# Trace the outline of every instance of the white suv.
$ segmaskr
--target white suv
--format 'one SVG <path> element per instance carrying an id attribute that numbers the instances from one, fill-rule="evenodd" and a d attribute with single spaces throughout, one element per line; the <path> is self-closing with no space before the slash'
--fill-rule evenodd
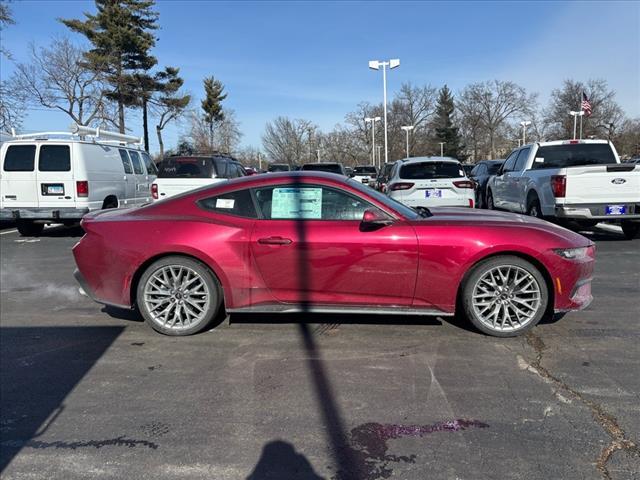
<path id="1" fill-rule="evenodd" d="M 0 152 L 0 220 L 16 220 L 17 228 L 22 235 L 36 235 L 42 232 L 45 224 L 78 222 L 87 212 L 99 209 L 138 206 L 151 201 L 150 186 L 156 175 L 156 168 L 148 154 L 137 145 L 118 141 L 109 141 L 104 139 L 109 132 L 98 132 L 98 136 L 91 140 L 69 135 L 64 138 L 52 138 L 63 136 L 59 133 L 24 135 L 3 143 Z M 128 138 L 132 141 L 139 139 L 114 133 L 113 136 Z M 84 127 L 83 133 L 91 130 Z"/>
<path id="2" fill-rule="evenodd" d="M 393 166 L 388 183 L 387 194 L 391 197 L 410 207 L 439 207 L 443 206 L 474 207 L 474 183 L 468 179 L 461 164 L 458 160 L 447 157 L 416 157 L 397 161 Z"/>

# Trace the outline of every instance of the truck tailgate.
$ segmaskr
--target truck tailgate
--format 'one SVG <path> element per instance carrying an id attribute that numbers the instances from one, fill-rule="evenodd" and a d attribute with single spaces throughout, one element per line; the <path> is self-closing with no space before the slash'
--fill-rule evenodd
<path id="1" fill-rule="evenodd" d="M 566 169 L 566 192 L 564 204 L 613 203 L 640 202 L 640 167 L 632 164 L 613 164 L 611 165 L 599 165 L 572 167 Z"/>
<path id="2" fill-rule="evenodd" d="M 157 178 L 154 183 L 157 184 L 158 190 L 158 199 L 163 199 L 209 185 L 212 185 L 226 180 L 227 179 L 205 178 Z"/>

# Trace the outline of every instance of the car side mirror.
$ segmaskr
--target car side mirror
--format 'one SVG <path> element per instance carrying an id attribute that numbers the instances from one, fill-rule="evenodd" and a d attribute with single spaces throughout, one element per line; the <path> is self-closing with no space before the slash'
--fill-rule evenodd
<path id="1" fill-rule="evenodd" d="M 364 211 L 360 226 L 360 231 L 369 231 L 376 230 L 385 226 L 392 224 L 393 222 L 392 218 L 379 209 L 375 208 L 369 208 Z"/>

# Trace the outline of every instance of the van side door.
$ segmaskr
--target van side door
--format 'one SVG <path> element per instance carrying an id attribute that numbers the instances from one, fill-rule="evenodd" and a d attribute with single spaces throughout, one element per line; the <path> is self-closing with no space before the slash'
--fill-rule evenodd
<path id="1" fill-rule="evenodd" d="M 126 149 L 118 149 L 119 154 L 123 165 L 125 186 L 125 197 L 121 203 L 124 206 L 133 206 L 138 204 L 136 192 L 137 190 L 137 178 L 134 172 L 131 161 Z"/>
<path id="2" fill-rule="evenodd" d="M 36 166 L 36 152 L 37 148 L 35 144 L 8 144 L 3 147 L 1 180 L 0 185 L 0 193 L 2 196 L 2 204 L 3 208 L 11 209 L 12 207 L 21 208 L 38 207 L 39 197 Z"/>
<path id="3" fill-rule="evenodd" d="M 146 203 L 151 201 L 150 184 L 149 177 L 144 167 L 140 153 L 134 150 L 129 150 L 128 152 L 132 162 L 133 167 L 137 180 L 136 198 L 139 205 Z"/>

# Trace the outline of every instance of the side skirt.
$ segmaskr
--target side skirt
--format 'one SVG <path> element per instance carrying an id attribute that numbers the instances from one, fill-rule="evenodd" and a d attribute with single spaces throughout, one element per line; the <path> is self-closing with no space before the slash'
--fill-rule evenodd
<path id="1" fill-rule="evenodd" d="M 449 313 L 434 309 L 427 309 L 404 307 L 390 307 L 386 306 L 377 308 L 373 307 L 322 305 L 305 305 L 283 304 L 269 304 L 238 308 L 226 309 L 227 313 L 319 313 L 342 314 L 350 313 L 355 314 L 399 315 L 448 316 L 446 317 L 454 316 L 454 313 Z"/>

